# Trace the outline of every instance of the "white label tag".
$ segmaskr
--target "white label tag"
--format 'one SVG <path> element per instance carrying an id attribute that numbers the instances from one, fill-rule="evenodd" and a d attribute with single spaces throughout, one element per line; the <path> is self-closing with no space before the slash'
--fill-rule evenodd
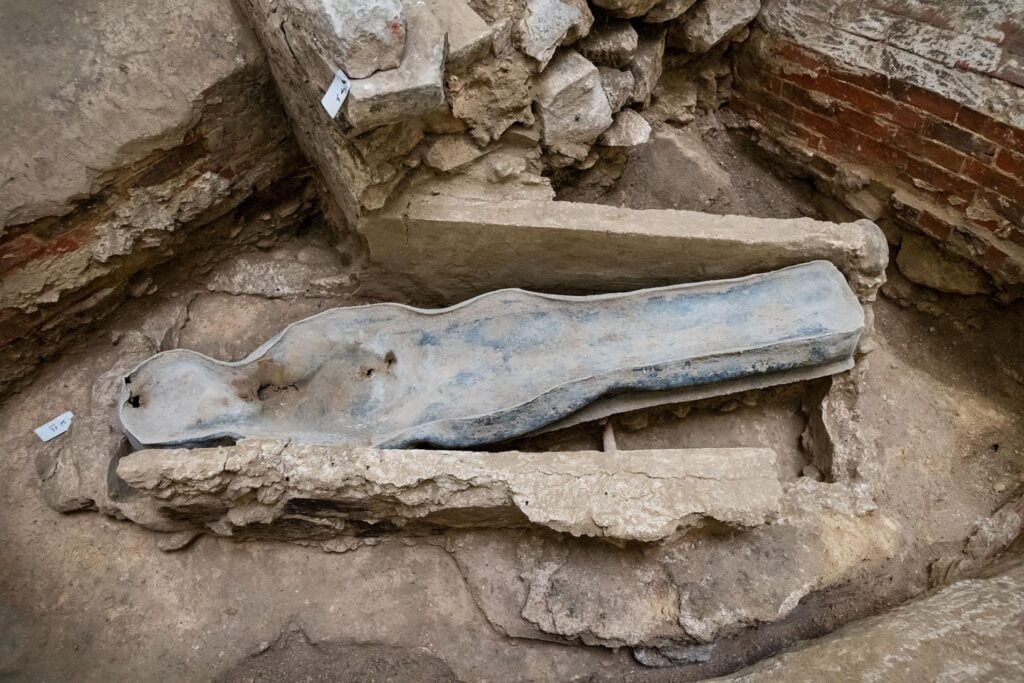
<path id="1" fill-rule="evenodd" d="M 331 84 L 321 100 L 322 105 L 332 119 L 336 117 L 350 89 L 350 81 L 346 75 L 341 70 L 337 70 Z"/>
<path id="2" fill-rule="evenodd" d="M 72 411 L 67 411 L 34 430 L 35 434 L 43 441 L 46 442 L 64 433 L 69 429 L 74 415 Z"/>

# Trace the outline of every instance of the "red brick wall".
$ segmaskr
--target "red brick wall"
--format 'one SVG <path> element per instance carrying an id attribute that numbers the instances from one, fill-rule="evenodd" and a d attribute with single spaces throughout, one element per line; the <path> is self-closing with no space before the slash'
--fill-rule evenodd
<path id="1" fill-rule="evenodd" d="M 811 173 L 827 181 L 848 170 L 888 193 L 886 215 L 906 227 L 946 242 L 1004 284 L 1024 283 L 1024 131 L 1007 125 L 971 107 L 883 74 L 852 67 L 778 36 L 759 32 L 752 44 L 736 61 L 734 109 L 758 123 L 769 135 L 793 151 Z"/>

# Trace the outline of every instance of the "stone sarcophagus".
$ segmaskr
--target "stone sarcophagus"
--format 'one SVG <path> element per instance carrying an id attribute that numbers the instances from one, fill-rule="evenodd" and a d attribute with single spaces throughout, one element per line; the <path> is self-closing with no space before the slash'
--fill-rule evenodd
<path id="1" fill-rule="evenodd" d="M 296 442 L 389 448 L 472 448 L 599 417 L 642 405 L 680 401 L 831 374 L 851 368 L 865 313 L 840 272 L 830 262 L 818 261 L 766 273 L 728 280 L 669 286 L 626 293 L 577 297 L 539 294 L 513 289 L 489 293 L 450 308 L 427 310 L 396 304 L 377 304 L 331 310 L 293 324 L 239 362 L 223 362 L 186 350 L 165 351 L 146 360 L 125 377 L 118 417 L 135 447 L 206 446 L 225 439 L 288 437 Z"/>

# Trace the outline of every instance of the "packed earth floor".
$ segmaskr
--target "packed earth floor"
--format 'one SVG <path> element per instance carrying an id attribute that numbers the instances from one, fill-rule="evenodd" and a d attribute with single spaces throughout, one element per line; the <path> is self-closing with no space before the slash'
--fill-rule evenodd
<path id="1" fill-rule="evenodd" d="M 364 303 L 356 275 L 330 244 L 327 229 L 315 222 L 299 233 L 253 247 L 187 282 L 160 284 L 155 295 L 132 301 L 42 369 L 31 384 L 0 405 L 0 430 L 6 443 L 0 503 L 0 674 L 30 680 L 262 679 L 357 680 L 686 680 L 724 674 L 853 619 L 872 614 L 926 590 L 938 560 L 959 552 L 972 530 L 1024 488 L 1024 365 L 1019 340 L 1024 337 L 1024 309 L 999 306 L 983 297 L 947 297 L 915 287 L 890 266 L 889 280 L 876 306 L 877 347 L 868 359 L 861 428 L 883 455 L 877 503 L 898 528 L 899 548 L 869 579 L 808 597 L 787 619 L 724 649 L 712 664 L 653 669 L 638 665 L 630 651 L 509 637 L 489 622 L 467 573 L 531 542 L 527 531 L 461 531 L 423 540 L 393 539 L 340 554 L 286 543 L 248 542 L 205 536 L 178 552 L 164 553 L 148 530 L 92 513 L 58 514 L 39 497 L 36 459 L 41 445 L 31 430 L 64 410 L 85 411 L 94 381 L 113 368 L 126 369 L 156 350 L 185 347 L 222 359 L 239 359 L 287 324 L 327 308 Z M 651 142 L 635 149 L 623 175 L 612 188 L 563 186 L 560 197 L 640 208 L 678 208 L 767 216 L 825 216 L 837 208 L 806 186 L 778 179 L 753 155 L 744 135 L 710 119 L 686 130 L 658 129 Z M 688 410 L 667 408 L 615 418 L 620 449 L 763 446 L 775 448 L 783 481 L 808 474 L 800 437 L 807 420 L 802 404 L 814 385 L 798 385 L 705 401 Z M 585 425 L 517 443 L 519 449 L 598 449 L 601 427 Z M 743 569 L 757 580 L 757 565 Z"/>

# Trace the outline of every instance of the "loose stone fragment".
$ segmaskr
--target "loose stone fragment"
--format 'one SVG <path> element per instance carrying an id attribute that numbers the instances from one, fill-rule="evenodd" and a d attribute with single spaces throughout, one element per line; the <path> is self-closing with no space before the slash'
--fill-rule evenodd
<path id="1" fill-rule="evenodd" d="M 631 24 L 627 21 L 612 20 L 607 23 L 594 28 L 587 37 L 580 41 L 576 48 L 583 56 L 595 64 L 619 68 L 628 64 L 633 58 L 636 52 L 638 43 L 638 34 Z"/>
<path id="2" fill-rule="evenodd" d="M 536 97 L 538 116 L 543 129 L 544 145 L 553 151 L 581 161 L 586 157 L 590 146 L 602 132 L 612 124 L 611 109 L 602 87 L 598 70 L 593 64 L 574 51 L 567 50 L 557 55 L 538 80 Z"/>
<path id="3" fill-rule="evenodd" d="M 295 518 L 312 521 L 307 539 L 349 535 L 424 534 L 441 528 L 541 526 L 576 536 L 589 536 L 625 541 L 659 541 L 709 519 L 741 527 L 762 525 L 779 511 L 782 488 L 776 476 L 774 451 L 759 448 L 555 453 L 497 453 L 352 449 L 250 439 L 234 446 L 208 449 L 150 450 L 133 453 L 121 460 L 116 471 L 132 486 L 149 494 L 165 513 L 223 535 L 295 538 Z"/>
<path id="4" fill-rule="evenodd" d="M 444 107 L 444 91 L 443 74 L 447 49 L 447 41 L 445 31 L 431 10 L 422 1 L 406 5 L 407 27 L 406 45 L 401 64 L 398 68 L 377 73 L 368 78 L 353 80 L 350 93 L 344 105 L 345 117 L 354 128 L 368 129 L 425 115 Z"/>
<path id="5" fill-rule="evenodd" d="M 703 54 L 719 43 L 738 34 L 757 16 L 761 4 L 760 0 L 704 0 L 687 20 L 684 30 L 684 41 L 687 51 Z"/>
<path id="6" fill-rule="evenodd" d="M 293 23 L 305 30 L 320 48 L 333 67 L 342 69 L 351 79 L 364 79 L 378 71 L 396 68 L 401 62 L 406 39 L 406 26 L 401 0 L 347 0 L 343 3 L 332 0 L 296 0 L 285 5 Z"/>
<path id="7" fill-rule="evenodd" d="M 431 9 L 448 35 L 449 49 L 447 71 L 463 69 L 472 60 L 482 56 L 490 49 L 492 31 L 479 15 L 463 0 L 429 0 Z"/>
<path id="8" fill-rule="evenodd" d="M 630 101 L 634 88 L 634 78 L 631 72 L 602 66 L 598 67 L 601 84 L 612 111 L 617 112 Z"/>
<path id="9" fill-rule="evenodd" d="M 510 51 L 492 59 L 480 61 L 472 65 L 465 75 L 449 78 L 447 84 L 453 114 L 469 126 L 471 136 L 481 144 L 496 139 L 511 126 L 516 123 L 533 124 L 531 81 L 533 74 L 529 58 L 515 51 Z"/>
<path id="10" fill-rule="evenodd" d="M 634 90 L 632 96 L 632 101 L 646 105 L 650 100 L 652 94 L 662 74 L 665 43 L 665 35 L 663 31 L 655 35 L 640 38 L 636 55 L 628 67 L 634 78 Z"/>
<path id="11" fill-rule="evenodd" d="M 527 0 L 526 12 L 520 21 L 518 29 L 518 42 L 521 50 L 539 63 L 541 70 L 547 66 L 555 52 L 556 48 L 564 42 L 572 29 L 579 24 L 594 21 L 587 8 L 583 6 L 586 16 L 577 5 L 563 0 Z"/>
<path id="12" fill-rule="evenodd" d="M 613 125 L 599 137 L 599 144 L 610 147 L 631 147 L 646 143 L 650 137 L 651 131 L 651 126 L 640 114 L 631 109 L 624 109 L 615 115 Z"/>
<path id="13" fill-rule="evenodd" d="M 631 18 L 641 16 L 649 12 L 649 11 L 662 0 L 592 0 L 593 4 L 607 11 L 614 16 L 625 18 Z"/>
<path id="14" fill-rule="evenodd" d="M 674 20 L 681 16 L 695 4 L 696 0 L 662 0 L 659 4 L 652 8 L 643 18 L 643 22 L 654 23 L 662 23 Z"/>

